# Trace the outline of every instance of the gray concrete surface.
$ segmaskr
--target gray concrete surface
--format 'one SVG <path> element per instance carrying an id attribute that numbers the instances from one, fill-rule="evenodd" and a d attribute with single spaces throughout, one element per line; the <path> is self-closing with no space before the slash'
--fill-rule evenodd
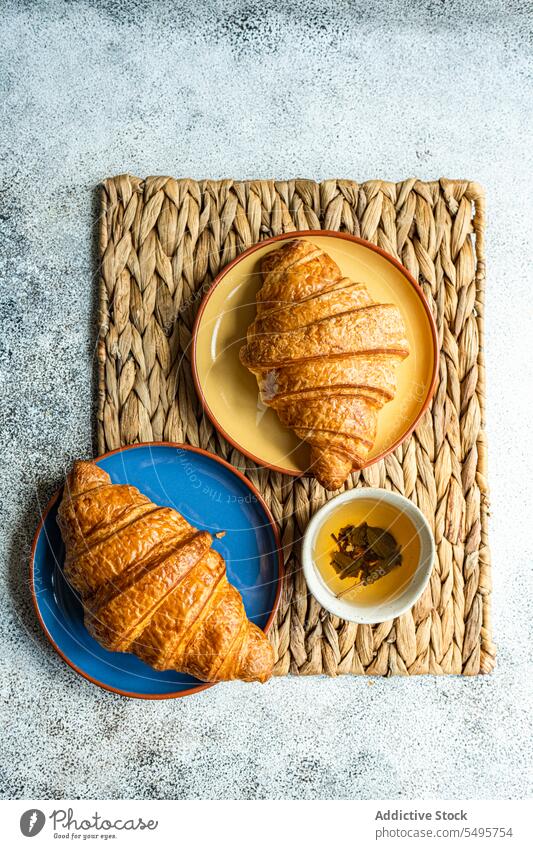
<path id="1" fill-rule="evenodd" d="M 0 760 L 1 792 L 4 797 L 311 798 L 463 798 L 522 797 L 531 792 L 531 541 L 533 486 L 530 421 L 532 398 L 531 228 L 533 209 L 531 185 L 532 17 L 528 2 L 399 2 L 248 3 L 4 2 L 1 17 L 1 203 L 0 207 L 2 460 L 0 533 L 2 544 L 1 680 L 5 729 Z M 94 186 L 105 176 L 124 171 L 210 177 L 404 178 L 469 177 L 486 185 L 489 209 L 487 318 L 488 418 L 492 496 L 491 540 L 494 564 L 494 632 L 499 651 L 495 674 L 473 680 L 283 679 L 261 686 L 227 685 L 178 702 L 132 702 L 99 690 L 73 674 L 52 651 L 36 627 L 27 591 L 27 555 L 40 510 L 72 458 L 92 452 L 94 329 Z"/>

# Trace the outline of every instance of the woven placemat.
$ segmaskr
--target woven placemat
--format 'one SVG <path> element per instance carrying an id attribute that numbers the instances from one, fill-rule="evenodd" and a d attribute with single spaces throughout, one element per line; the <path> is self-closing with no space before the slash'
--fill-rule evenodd
<path id="1" fill-rule="evenodd" d="M 475 182 L 444 180 L 426 183 L 412 179 L 397 184 L 375 180 L 360 184 L 348 180 L 309 181 L 200 181 L 155 177 L 140 179 L 125 174 L 104 182 L 100 226 L 100 309 L 98 446 L 100 453 L 131 443 L 164 440 L 190 443 L 211 450 L 243 469 L 264 496 L 280 526 L 287 570 L 277 621 L 269 634 L 276 654 L 276 674 L 471 674 L 491 672 L 495 655 L 490 622 L 491 574 L 486 525 L 488 502 L 484 408 L 483 314 L 484 300 L 484 194 Z M 437 321 L 441 349 L 438 384 L 433 403 L 413 435 L 389 457 L 353 476 L 346 486 L 369 485 L 393 489 L 416 502 L 431 523 L 439 555 L 428 588 L 412 610 L 396 620 L 373 626 L 349 624 L 325 612 L 307 591 L 299 560 L 299 542 L 310 516 L 329 496 L 312 478 L 296 479 L 253 466 L 215 431 L 197 401 L 190 369 L 191 330 L 198 305 L 216 273 L 240 252 L 262 239 L 284 232 L 318 228 L 346 231 L 375 243 L 401 261 L 422 286 Z"/>

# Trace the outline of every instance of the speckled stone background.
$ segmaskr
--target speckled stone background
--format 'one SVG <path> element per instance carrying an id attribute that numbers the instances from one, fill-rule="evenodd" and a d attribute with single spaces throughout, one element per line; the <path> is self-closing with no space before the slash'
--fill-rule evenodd
<path id="1" fill-rule="evenodd" d="M 298 2 L 259 3 L 11 2 L 4 0 L 1 13 L 0 246 L 1 276 L 1 535 L 2 547 L 1 681 L 5 727 L 0 758 L 3 797 L 310 798 L 458 798 L 523 797 L 531 793 L 531 530 L 533 525 L 531 237 L 533 194 L 529 180 L 532 131 L 532 16 L 529 2 Z M 474 679 L 281 679 L 265 685 L 224 685 L 180 702 L 144 703 L 113 696 L 78 678 L 55 654 L 37 628 L 27 590 L 27 556 L 39 513 L 73 457 L 92 454 L 94 412 L 95 286 L 95 186 L 103 177 L 122 172 L 200 177 L 406 178 L 467 177 L 485 184 L 488 195 L 487 377 L 494 578 L 493 615 L 499 662 L 493 676 Z"/>

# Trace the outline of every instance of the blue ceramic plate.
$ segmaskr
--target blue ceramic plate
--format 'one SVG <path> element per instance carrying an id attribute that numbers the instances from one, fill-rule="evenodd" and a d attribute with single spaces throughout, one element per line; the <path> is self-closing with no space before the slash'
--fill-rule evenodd
<path id="1" fill-rule="evenodd" d="M 248 617 L 264 630 L 268 629 L 274 617 L 281 589 L 282 569 L 278 535 L 273 519 L 259 494 L 248 480 L 223 460 L 200 449 L 169 443 L 155 443 L 127 447 L 98 458 L 94 461 L 110 475 L 113 483 L 131 483 L 158 505 L 174 507 L 194 526 L 214 532 L 225 530 L 227 535 L 212 544 L 226 560 L 228 579 L 241 592 Z M 63 577 L 64 547 L 56 520 L 59 493 L 47 507 L 34 540 L 30 569 L 30 584 L 38 616 L 47 636 L 60 655 L 80 674 L 102 687 L 127 696 L 155 699 L 177 697 L 193 693 L 210 686 L 190 676 L 175 672 L 157 672 L 132 655 L 105 651 L 85 630 L 80 602 Z"/>

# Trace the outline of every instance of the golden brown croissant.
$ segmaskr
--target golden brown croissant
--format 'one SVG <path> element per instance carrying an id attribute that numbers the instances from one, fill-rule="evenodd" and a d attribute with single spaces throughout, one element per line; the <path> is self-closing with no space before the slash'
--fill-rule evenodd
<path id="1" fill-rule="evenodd" d="M 58 513 L 58 521 L 66 547 L 65 576 L 82 598 L 87 630 L 105 649 L 132 653 L 157 670 L 177 670 L 209 682 L 236 679 L 248 681 L 265 681 L 272 675 L 273 651 L 264 633 L 247 619 L 240 594 L 227 580 L 224 559 L 211 547 L 212 535 L 193 527 L 174 509 L 157 506 L 132 486 L 112 484 L 109 475 L 94 463 L 77 461 L 67 480 Z"/>
<path id="2" fill-rule="evenodd" d="M 329 490 L 340 487 L 350 472 L 362 466 L 375 442 L 378 410 L 394 397 L 396 389 L 395 368 L 410 353 L 403 321 L 396 305 L 374 303 L 363 284 L 343 278 L 337 265 L 322 249 L 305 240 L 293 240 L 267 254 L 262 261 L 263 285 L 257 295 L 257 315 L 247 332 L 247 343 L 240 351 L 241 362 L 256 376 L 262 401 L 275 409 L 281 421 L 311 446 L 311 468 L 320 483 Z"/>

